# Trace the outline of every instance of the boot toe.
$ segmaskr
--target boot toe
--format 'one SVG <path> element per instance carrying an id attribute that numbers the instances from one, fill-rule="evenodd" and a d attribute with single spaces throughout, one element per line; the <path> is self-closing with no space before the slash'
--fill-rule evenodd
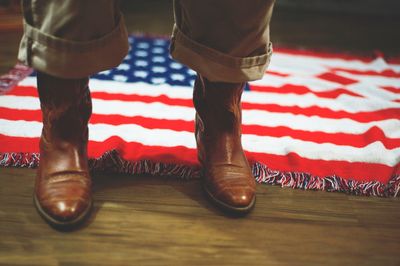
<path id="1" fill-rule="evenodd" d="M 212 183 L 204 184 L 204 188 L 210 199 L 215 203 L 221 207 L 226 210 L 235 212 L 240 213 L 245 213 L 251 210 L 255 203 L 255 189 L 251 186 L 246 185 L 238 186 L 230 186 L 225 183 L 223 186 L 221 183 Z"/>
<path id="2" fill-rule="evenodd" d="M 254 191 L 250 188 L 234 188 L 230 189 L 229 188 L 225 189 L 220 193 L 216 195 L 217 199 L 225 204 L 230 207 L 236 209 L 248 208 L 252 205 L 254 201 L 255 195 Z"/>
<path id="3" fill-rule="evenodd" d="M 63 199 L 55 199 L 50 202 L 41 202 L 38 199 L 37 206 L 40 213 L 46 220 L 52 224 L 57 225 L 62 225 L 75 224 L 80 222 L 82 218 L 86 216 L 91 206 L 91 200 L 75 199 L 61 200 Z"/>
<path id="4" fill-rule="evenodd" d="M 57 202 L 54 211 L 53 210 L 54 217 L 56 220 L 66 222 L 70 222 L 75 220 L 81 216 L 87 209 L 89 207 L 88 200 L 76 199 L 78 200 L 66 200 Z"/>
<path id="5" fill-rule="evenodd" d="M 68 182 L 54 183 L 52 185 L 48 185 L 45 192 L 35 194 L 36 205 L 39 211 L 44 218 L 51 223 L 56 225 L 73 224 L 80 222 L 86 215 L 90 209 L 92 201 L 91 200 L 89 187 L 85 183 L 72 181 Z"/>
<path id="6" fill-rule="evenodd" d="M 223 198 L 228 205 L 238 208 L 248 207 L 252 202 L 255 196 L 253 191 L 249 189 L 241 189 L 237 190 L 233 189 L 231 190 L 227 190 L 226 194 L 225 192 Z"/>
<path id="7" fill-rule="evenodd" d="M 239 211 L 244 210 L 251 209 L 251 208 L 255 201 L 255 183 L 254 178 L 251 173 L 247 168 L 230 165 L 224 165 L 218 167 L 210 168 L 205 174 L 205 187 L 208 193 L 215 202 L 226 208 Z"/>

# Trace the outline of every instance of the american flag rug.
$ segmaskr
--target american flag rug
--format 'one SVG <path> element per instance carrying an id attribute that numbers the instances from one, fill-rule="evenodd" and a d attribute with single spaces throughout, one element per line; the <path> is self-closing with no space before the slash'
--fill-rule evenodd
<path id="1" fill-rule="evenodd" d="M 275 49 L 269 69 L 261 80 L 247 84 L 243 97 L 243 133 L 242 140 L 256 180 L 260 183 L 273 184 L 295 188 L 344 192 L 359 195 L 398 196 L 400 185 L 400 60 L 386 61 L 382 55 L 377 55 L 373 58 L 365 58 L 340 54 L 328 54 L 299 50 Z M 118 67 L 99 73 L 91 78 L 90 85 L 93 101 L 93 114 L 90 121 L 90 137 L 89 146 L 90 166 L 94 172 L 161 175 L 178 177 L 184 179 L 199 178 L 200 172 L 197 160 L 194 133 L 194 110 L 192 102 L 192 87 L 196 73 L 171 59 L 168 54 L 169 40 L 162 38 L 134 35 L 129 38 L 131 47 L 130 52 Z M 18 65 L 9 73 L 0 78 L 0 167 L 36 167 L 39 161 L 38 144 L 41 131 L 41 115 L 34 73 L 26 66 Z"/>

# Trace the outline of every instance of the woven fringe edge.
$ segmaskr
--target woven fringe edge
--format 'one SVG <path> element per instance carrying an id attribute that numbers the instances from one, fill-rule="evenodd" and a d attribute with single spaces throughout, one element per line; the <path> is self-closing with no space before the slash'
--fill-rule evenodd
<path id="1" fill-rule="evenodd" d="M 331 176 L 323 177 L 314 176 L 308 173 L 296 172 L 283 172 L 271 169 L 259 162 L 255 162 L 252 166 L 252 172 L 257 182 L 259 183 L 306 190 L 321 190 L 331 192 L 340 192 L 355 195 L 386 197 L 396 197 L 400 195 L 400 175 L 394 175 L 387 184 L 376 181 L 358 181 L 345 179 L 335 175 Z M 142 160 L 133 162 L 122 159 L 117 150 L 112 150 L 105 153 L 99 158 L 89 160 L 89 167 L 93 173 L 121 174 L 136 175 L 146 175 L 168 177 L 173 177 L 185 180 L 199 179 L 201 175 L 201 169 L 198 167 L 185 165 L 156 162 L 149 160 Z M 12 167 L 35 168 L 38 166 L 40 157 L 39 153 L 0 153 L 0 167 Z"/>
<path id="2" fill-rule="evenodd" d="M 32 68 L 29 67 L 21 63 L 17 63 L 12 69 L 10 69 L 8 73 L 0 76 L 0 95 L 5 93 L 13 88 L 15 85 L 33 72 Z"/>
<path id="3" fill-rule="evenodd" d="M 330 192 L 341 192 L 354 195 L 374 196 L 383 197 L 396 197 L 399 195 L 400 187 L 400 175 L 394 175 L 387 184 L 382 183 L 378 181 L 360 181 L 345 179 L 335 175 L 323 177 L 314 176 L 308 173 L 298 172 L 283 172 L 270 169 L 265 165 L 257 162 L 252 166 L 253 173 L 258 183 L 262 183 L 274 185 L 281 185 L 281 187 L 288 187 L 297 189 L 312 190 L 322 190 Z"/>

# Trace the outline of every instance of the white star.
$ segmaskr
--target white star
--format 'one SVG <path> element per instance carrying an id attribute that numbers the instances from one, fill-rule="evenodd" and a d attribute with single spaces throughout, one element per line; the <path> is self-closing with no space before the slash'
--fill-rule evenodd
<path id="1" fill-rule="evenodd" d="M 134 74 L 134 76 L 142 78 L 146 78 L 148 76 L 148 72 L 144 71 L 135 71 Z"/>
<path id="2" fill-rule="evenodd" d="M 153 41 L 153 44 L 157 46 L 164 46 L 166 43 L 166 41 L 164 40 L 157 39 Z"/>
<path id="3" fill-rule="evenodd" d="M 196 75 L 196 72 L 191 69 L 188 69 L 187 72 L 188 74 L 194 76 L 192 75 Z"/>
<path id="4" fill-rule="evenodd" d="M 117 68 L 117 69 L 122 70 L 129 70 L 130 69 L 130 65 L 125 63 L 120 64 Z"/>
<path id="5" fill-rule="evenodd" d="M 112 72 L 109 70 L 104 70 L 106 71 L 102 71 L 98 74 L 107 75 L 108 75 Z"/>
<path id="6" fill-rule="evenodd" d="M 160 63 L 165 62 L 165 58 L 160 56 L 156 56 L 152 58 L 152 61 L 155 62 Z"/>
<path id="7" fill-rule="evenodd" d="M 144 67 L 148 65 L 148 62 L 143 60 L 138 60 L 136 61 L 135 62 L 136 67 L 137 66 L 141 66 Z"/>
<path id="8" fill-rule="evenodd" d="M 128 78 L 126 76 L 120 75 L 114 75 L 113 78 L 116 82 L 117 81 L 123 82 L 127 81 Z"/>
<path id="9" fill-rule="evenodd" d="M 135 55 L 139 57 L 144 57 L 148 56 L 148 52 L 140 50 L 139 50 L 135 52 Z"/>
<path id="10" fill-rule="evenodd" d="M 162 73 L 166 72 L 166 68 L 162 66 L 154 66 L 152 69 L 153 72 L 158 73 Z"/>
<path id="11" fill-rule="evenodd" d="M 171 75 L 171 79 L 174 80 L 183 81 L 185 78 L 185 76 L 181 74 L 175 73 Z"/>
<path id="12" fill-rule="evenodd" d="M 174 69 L 181 69 L 183 66 L 179 63 L 175 62 L 171 62 L 170 67 Z"/>
<path id="13" fill-rule="evenodd" d="M 167 79 L 160 77 L 156 77 L 158 78 L 152 78 L 151 81 L 156 84 L 160 84 L 165 82 L 166 80 Z"/>
<path id="14" fill-rule="evenodd" d="M 156 47 L 152 49 L 152 52 L 156 54 L 162 54 L 164 51 L 164 49 L 160 47 Z"/>
<path id="15" fill-rule="evenodd" d="M 137 47 L 142 49 L 146 49 L 149 48 L 150 45 L 148 43 L 144 42 L 139 42 L 138 44 L 137 42 Z"/>

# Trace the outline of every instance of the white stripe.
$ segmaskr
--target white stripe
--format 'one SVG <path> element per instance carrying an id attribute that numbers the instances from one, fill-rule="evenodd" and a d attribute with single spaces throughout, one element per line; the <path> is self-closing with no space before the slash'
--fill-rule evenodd
<path id="1" fill-rule="evenodd" d="M 343 94 L 334 99 L 325 98 L 319 97 L 314 94 L 310 93 L 299 95 L 292 93 L 287 94 L 275 93 L 252 92 L 250 93 L 244 93 L 242 97 L 243 102 L 266 104 L 276 104 L 282 106 L 291 106 L 289 107 L 297 106 L 303 108 L 311 107 L 315 106 L 329 109 L 333 111 L 343 111 L 351 113 L 364 112 L 370 112 L 382 110 L 389 108 L 400 108 L 400 103 L 393 102 L 380 99 L 375 99 L 356 97 L 347 94 Z"/>
<path id="2" fill-rule="evenodd" d="M 391 64 L 389 63 L 391 69 L 395 71 L 397 73 L 399 73 L 400 71 L 400 64 Z"/>
<path id="3" fill-rule="evenodd" d="M 339 72 L 337 73 L 344 77 L 358 80 L 358 82 L 347 85 L 340 85 L 340 84 L 325 80 L 312 76 L 295 76 L 283 77 L 269 74 L 265 74 L 262 79 L 250 83 L 251 85 L 260 86 L 265 86 L 280 87 L 288 84 L 306 87 L 315 92 L 326 92 L 343 88 L 351 92 L 370 98 L 374 101 L 379 100 L 389 101 L 400 98 L 400 95 L 382 89 L 381 87 L 386 86 L 398 87 L 400 83 L 400 78 L 394 78 L 382 77 L 359 75 L 355 75 L 344 72 Z M 363 100 L 358 97 L 347 95 L 345 96 L 355 101 Z M 298 95 L 299 99 L 301 99 L 302 95 Z M 377 98 L 373 96 L 379 96 Z"/>
<path id="4" fill-rule="evenodd" d="M 337 83 L 330 81 L 318 78 L 314 76 L 310 75 L 301 75 L 284 77 L 266 73 L 261 80 L 253 81 L 249 84 L 263 86 L 280 87 L 288 84 L 302 86 L 306 87 L 315 92 L 325 92 L 330 91 L 341 88 L 347 89 L 352 92 L 363 95 L 363 90 L 352 90 L 351 87 L 353 85 L 360 85 L 369 86 L 377 90 L 384 86 L 399 87 L 400 82 L 400 78 L 378 76 L 358 75 L 345 72 L 341 71 L 334 72 L 346 78 L 353 79 L 357 80 L 357 82 L 349 85 L 341 85 Z M 389 97 L 388 100 L 392 100 Z"/>
<path id="5" fill-rule="evenodd" d="M 391 92 L 382 88 L 383 87 L 392 87 L 399 88 L 400 84 L 400 78 L 384 77 L 372 76 L 362 75 L 358 75 L 345 72 L 339 72 L 342 76 L 353 79 L 358 79 L 359 83 L 347 85 L 346 88 L 353 92 L 357 93 L 374 100 L 379 99 L 390 101 L 400 99 L 400 93 Z"/>
<path id="6" fill-rule="evenodd" d="M 278 138 L 274 137 L 259 136 L 247 134 L 249 135 L 243 135 L 243 146 L 248 151 L 253 152 L 283 155 L 293 152 L 304 158 L 312 159 L 333 160 L 356 162 L 376 163 L 394 166 L 400 161 L 400 148 L 388 150 L 379 141 L 362 148 L 327 143 L 319 144 L 307 141 L 297 140 L 287 137 L 282 137 Z M 182 146 L 193 149 L 197 148 L 196 147 L 193 133 L 187 132 L 180 132 L 164 129 L 147 129 L 137 125 L 117 125 L 96 124 L 90 126 L 90 140 L 101 142 L 113 136 L 118 136 L 128 142 L 138 142 L 147 145 L 163 146 L 165 147 Z M 36 122 L 13 121 L 0 119 L 0 134 L 18 137 L 39 137 L 41 130 L 41 123 Z"/>
<path id="7" fill-rule="evenodd" d="M 391 103 L 389 102 L 398 99 L 400 99 L 400 93 L 397 93 L 391 92 L 375 85 L 371 83 L 363 82 L 365 83 L 360 83 L 352 84 L 346 87 L 348 90 L 361 95 L 364 97 L 368 98 L 373 101 L 380 101 L 382 100 L 387 102 L 385 103 Z M 398 108 L 400 108 L 400 104 L 399 103 Z M 400 81 L 399 79 L 399 83 L 400 85 Z"/>
<path id="8" fill-rule="evenodd" d="M 322 79 L 316 77 L 311 75 L 298 75 L 285 77 L 269 74 L 268 75 L 268 71 L 260 80 L 249 82 L 253 85 L 264 86 L 280 87 L 289 84 L 293 85 L 304 86 L 315 92 L 321 92 L 330 91 L 336 89 L 340 87 L 337 83 Z"/>
<path id="9" fill-rule="evenodd" d="M 386 70 L 391 70 L 398 72 L 399 70 L 396 65 L 387 63 L 386 61 L 381 58 L 377 58 L 370 62 L 365 62 L 356 59 L 348 60 L 337 58 L 325 58 L 314 56 L 286 54 L 287 53 L 274 52 L 269 69 L 273 70 L 278 68 L 280 73 L 293 74 L 307 74 L 316 75 L 324 73 L 328 70 L 334 68 L 343 68 L 361 71 L 375 71 L 380 72 Z"/>
<path id="10" fill-rule="evenodd" d="M 325 118 L 314 116 L 297 115 L 289 113 L 281 113 L 269 112 L 261 110 L 243 110 L 243 125 L 258 125 L 272 127 L 283 126 L 298 130 L 312 131 L 331 133 L 362 134 L 374 126 L 379 127 L 385 134 L 388 138 L 400 138 L 400 119 L 390 119 L 363 123 L 346 118 L 338 119 Z M 187 121 L 193 121 L 195 112 L 194 108 L 179 106 L 172 106 L 165 104 L 156 102 L 154 103 L 130 102 L 114 100 L 107 100 L 93 99 L 93 113 L 107 115 L 140 116 L 161 119 L 167 119 L 172 120 L 179 119 Z M 4 107 L 12 109 L 29 110 L 40 110 L 39 101 L 36 97 L 4 95 L 0 97 L 0 107 Z"/>
<path id="11" fill-rule="evenodd" d="M 396 77 L 377 76 L 375 75 L 367 75 L 355 74 L 343 71 L 337 71 L 336 73 L 344 77 L 357 80 L 360 82 L 377 86 L 377 87 L 382 86 L 400 87 L 400 78 Z"/>
<path id="12" fill-rule="evenodd" d="M 282 106 L 296 106 L 304 108 L 316 106 L 323 108 L 327 108 L 334 111 L 344 111 L 352 113 L 374 111 L 390 108 L 400 108 L 400 103 L 386 101 L 379 99 L 368 99 L 346 95 L 342 95 L 335 99 L 320 98 L 310 92 L 304 95 L 290 94 L 270 93 L 258 92 L 245 92 L 242 97 L 243 102 L 267 104 L 278 104 Z M 187 87 L 177 87 L 166 84 L 160 85 L 153 85 L 145 83 L 126 83 L 111 81 L 105 81 L 92 79 L 90 82 L 91 91 L 96 92 L 118 93 L 130 95 L 131 94 L 147 96 L 156 96 L 165 95 L 171 98 L 184 99 L 192 99 L 192 90 Z M 22 86 L 36 86 L 36 79 L 32 77 L 28 77 L 19 84 Z"/>

